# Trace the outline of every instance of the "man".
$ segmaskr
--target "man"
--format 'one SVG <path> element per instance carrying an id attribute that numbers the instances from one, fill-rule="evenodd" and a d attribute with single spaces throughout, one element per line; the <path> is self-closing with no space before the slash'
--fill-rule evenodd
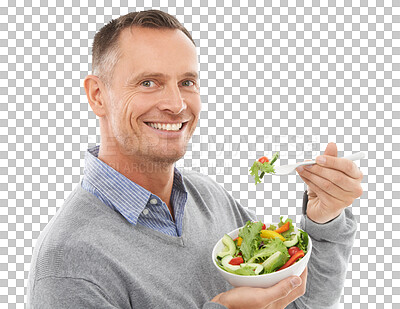
<path id="1" fill-rule="evenodd" d="M 351 161 L 337 158 L 336 144 L 329 144 L 321 161 L 313 167 L 297 171 L 309 187 L 306 212 L 301 224 L 313 239 L 314 249 L 310 258 L 308 280 L 307 268 L 300 277 L 295 276 L 284 280 L 270 288 L 233 288 L 221 278 L 212 265 L 211 254 L 212 247 L 223 234 L 256 219 L 255 215 L 244 209 L 220 186 L 206 176 L 193 172 L 179 172 L 173 164 L 184 155 L 187 144 L 195 129 L 201 108 L 198 79 L 198 65 L 195 45 L 188 31 L 173 17 L 160 11 L 132 12 L 109 23 L 96 34 L 93 44 L 93 74 L 86 77 L 84 85 L 90 106 L 100 120 L 101 146 L 87 150 L 84 178 L 50 222 L 39 238 L 33 255 L 28 290 L 28 308 L 285 308 L 330 308 L 339 301 L 356 228 L 355 219 L 347 208 L 361 193 L 361 172 Z"/>

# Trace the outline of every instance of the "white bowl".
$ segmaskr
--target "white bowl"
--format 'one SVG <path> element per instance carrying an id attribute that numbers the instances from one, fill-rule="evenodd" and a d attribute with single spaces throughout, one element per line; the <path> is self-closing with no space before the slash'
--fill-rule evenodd
<path id="1" fill-rule="evenodd" d="M 282 280 L 291 276 L 295 275 L 300 276 L 304 270 L 309 260 L 311 254 L 312 248 L 312 241 L 310 237 L 308 237 L 308 246 L 306 255 L 298 262 L 289 267 L 279 271 L 267 274 L 258 275 L 252 276 L 246 276 L 233 274 L 226 271 L 222 269 L 217 265 L 216 258 L 218 253 L 223 250 L 224 246 L 222 242 L 222 237 L 216 244 L 212 252 L 212 259 L 215 266 L 224 279 L 228 281 L 232 286 L 237 287 L 243 286 L 252 287 L 256 287 L 265 288 L 270 287 L 276 284 Z M 227 234 L 234 239 L 238 236 L 240 228 L 239 228 Z M 294 225 L 294 232 L 296 233 L 298 230 Z M 270 224 L 265 224 L 268 226 Z"/>

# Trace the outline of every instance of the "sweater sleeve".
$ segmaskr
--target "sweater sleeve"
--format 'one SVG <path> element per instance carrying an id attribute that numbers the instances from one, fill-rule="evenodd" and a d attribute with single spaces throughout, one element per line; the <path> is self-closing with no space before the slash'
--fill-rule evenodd
<path id="1" fill-rule="evenodd" d="M 210 302 L 206 302 L 203 306 L 202 309 L 227 309 L 227 307 L 221 304 L 214 302 L 208 301 Z"/>
<path id="2" fill-rule="evenodd" d="M 103 291 L 95 284 L 87 280 L 77 278 L 55 277 L 45 277 L 35 282 L 34 292 L 28 300 L 26 309 L 51 309 L 55 308 L 59 309 L 76 308 L 115 309 L 120 308 L 113 304 Z"/>
<path id="3" fill-rule="evenodd" d="M 308 263 L 308 273 L 306 290 L 305 294 L 286 307 L 288 309 L 301 309 L 310 308 L 317 309 L 321 308 L 328 309 L 338 308 L 340 299 L 346 276 L 348 264 L 357 229 L 357 222 L 350 210 L 347 207 L 338 217 L 324 224 L 319 224 L 312 221 L 304 213 L 300 226 L 308 233 L 312 240 L 313 247 L 310 259 Z"/>

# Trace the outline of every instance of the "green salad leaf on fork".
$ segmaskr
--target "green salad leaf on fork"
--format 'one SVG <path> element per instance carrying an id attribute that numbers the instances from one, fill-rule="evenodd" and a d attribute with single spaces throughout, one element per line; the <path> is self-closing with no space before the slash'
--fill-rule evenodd
<path id="1" fill-rule="evenodd" d="M 265 173 L 269 173 L 273 174 L 275 171 L 274 169 L 274 165 L 273 165 L 278 158 L 279 156 L 279 152 L 276 152 L 273 156 L 270 162 L 267 157 L 264 156 L 255 161 L 249 171 L 250 171 L 250 175 L 254 176 L 255 180 L 255 184 L 260 183 L 261 183 L 261 179 L 264 177 Z"/>

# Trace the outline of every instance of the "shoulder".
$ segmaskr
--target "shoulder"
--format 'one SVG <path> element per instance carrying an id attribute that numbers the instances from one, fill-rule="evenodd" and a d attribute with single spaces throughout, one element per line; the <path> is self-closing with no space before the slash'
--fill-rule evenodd
<path id="1" fill-rule="evenodd" d="M 209 176 L 201 173 L 194 170 L 185 169 L 181 169 L 179 170 L 182 175 L 185 184 L 189 182 L 191 184 L 198 186 L 213 187 L 221 189 L 223 189 L 224 188 L 213 179 Z"/>
<path id="2" fill-rule="evenodd" d="M 227 198 L 231 198 L 230 194 L 226 191 L 224 187 L 222 186 L 209 176 L 193 170 L 189 170 L 181 170 L 182 177 L 186 188 L 189 192 L 193 194 L 208 195 L 212 195 L 220 197 L 225 195 Z"/>
<path id="3" fill-rule="evenodd" d="M 210 181 L 215 183 L 215 181 L 210 177 L 206 175 L 201 173 L 194 170 L 182 168 L 183 169 L 179 169 L 179 171 L 182 175 L 184 179 L 199 180 L 203 180 Z"/>
<path id="4" fill-rule="evenodd" d="M 82 265 L 93 259 L 93 253 L 99 251 L 105 243 L 117 233 L 116 227 L 126 224 L 115 212 L 96 198 L 91 199 L 91 194 L 83 192 L 83 190 L 80 186 L 73 191 L 46 226 L 38 238 L 32 257 L 31 269 L 35 275 L 36 280 L 48 276 L 76 276 L 76 265 Z"/>

